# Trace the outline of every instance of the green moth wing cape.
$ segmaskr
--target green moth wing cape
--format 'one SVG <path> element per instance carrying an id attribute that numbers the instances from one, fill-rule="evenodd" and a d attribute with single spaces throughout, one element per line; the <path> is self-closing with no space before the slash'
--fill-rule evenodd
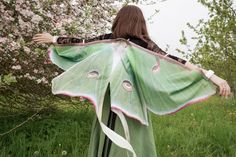
<path id="1" fill-rule="evenodd" d="M 164 115 L 173 113 L 191 104 L 205 99 L 217 92 L 215 86 L 203 77 L 202 73 L 188 69 L 183 65 L 176 61 L 159 54 L 153 52 L 125 40 L 104 40 L 84 44 L 62 45 L 56 45 L 49 48 L 49 56 L 52 62 L 66 71 L 52 80 L 52 92 L 55 94 L 65 94 L 71 96 L 82 96 L 89 99 L 95 107 L 96 113 L 102 129 L 105 134 L 117 145 L 130 151 L 136 156 L 135 152 L 129 142 L 129 129 L 124 115 L 138 120 L 143 125 L 148 125 L 147 112 L 152 112 L 159 115 Z M 110 88 L 111 110 L 117 114 L 121 121 L 125 132 L 125 137 L 121 136 L 110 129 L 101 121 L 104 98 L 107 88 Z"/>

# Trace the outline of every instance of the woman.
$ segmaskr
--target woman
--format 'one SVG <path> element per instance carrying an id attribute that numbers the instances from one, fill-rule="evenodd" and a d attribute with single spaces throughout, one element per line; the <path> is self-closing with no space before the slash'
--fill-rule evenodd
<path id="1" fill-rule="evenodd" d="M 38 34 L 32 39 L 38 43 L 53 43 L 62 44 L 81 43 L 85 43 L 100 40 L 112 39 L 123 38 L 128 40 L 142 47 L 150 50 L 157 53 L 164 55 L 177 61 L 190 69 L 199 71 L 203 73 L 206 77 L 219 87 L 219 95 L 226 97 L 230 94 L 230 88 L 226 81 L 215 75 L 213 71 L 200 68 L 184 60 L 174 56 L 168 54 L 158 47 L 149 37 L 147 29 L 145 20 L 141 10 L 136 6 L 131 5 L 127 5 L 122 8 L 118 13 L 113 23 L 112 29 L 112 33 L 99 36 L 95 38 L 89 39 L 84 39 L 69 37 L 54 37 L 47 33 L 43 34 Z M 156 151 L 155 144 L 152 131 L 152 126 L 149 118 L 150 126 L 141 125 L 137 122 L 131 118 L 127 118 L 127 124 L 128 122 L 131 138 L 130 142 L 134 149 L 137 155 L 141 157 L 157 157 Z M 104 134 L 101 130 L 97 120 L 95 120 L 93 126 L 93 130 L 90 142 L 89 152 L 89 156 L 98 157 L 106 157 L 110 156 L 112 157 L 129 156 L 126 150 L 120 148 L 111 142 Z M 102 120 L 108 127 L 120 134 L 124 134 L 122 130 L 122 125 L 118 118 L 117 120 L 116 114 L 110 111 L 109 99 L 105 102 L 104 111 L 105 115 Z M 107 91 L 108 96 L 110 91 Z"/>

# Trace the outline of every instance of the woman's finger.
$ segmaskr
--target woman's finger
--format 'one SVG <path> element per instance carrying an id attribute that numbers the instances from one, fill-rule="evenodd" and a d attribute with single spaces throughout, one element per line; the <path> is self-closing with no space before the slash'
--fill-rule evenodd
<path id="1" fill-rule="evenodd" d="M 42 34 L 38 34 L 34 35 L 34 37 L 42 36 L 40 35 Z"/>
<path id="2" fill-rule="evenodd" d="M 46 36 L 44 34 L 37 34 L 33 37 L 39 37 Z"/>
<path id="3" fill-rule="evenodd" d="M 230 87 L 227 83 L 226 87 L 227 89 L 227 96 L 229 96 L 231 94 Z"/>
<path id="4" fill-rule="evenodd" d="M 227 88 L 225 82 L 223 85 L 223 96 L 225 97 L 227 93 Z"/>
<path id="5" fill-rule="evenodd" d="M 222 97 L 224 94 L 224 89 L 223 85 L 220 85 L 219 88 L 220 88 L 219 91 L 220 89 L 219 93 Z"/>
<path id="6" fill-rule="evenodd" d="M 40 43 L 49 43 L 50 41 L 42 39 L 37 39 L 39 40 L 35 40 L 35 42 Z"/>
<path id="7" fill-rule="evenodd" d="M 33 39 L 38 38 L 49 38 L 49 36 L 44 34 L 36 34 L 33 38 Z"/>
<path id="8" fill-rule="evenodd" d="M 36 43 L 40 44 L 44 44 L 49 43 L 44 41 L 40 41 Z"/>
<path id="9" fill-rule="evenodd" d="M 34 36 L 41 36 L 43 34 L 37 34 Z"/>
<path id="10" fill-rule="evenodd" d="M 227 96 L 230 90 L 230 89 L 226 81 L 223 83 L 224 92 L 225 90 L 224 95 Z"/>
<path id="11" fill-rule="evenodd" d="M 46 40 L 44 39 L 38 38 L 40 39 L 34 39 L 35 42 L 44 41 Z"/>
<path id="12" fill-rule="evenodd" d="M 36 38 L 50 38 L 48 36 L 42 35 L 37 35 L 39 36 L 34 36 L 33 39 Z"/>
<path id="13" fill-rule="evenodd" d="M 46 40 L 47 38 L 40 37 L 36 37 L 32 39 L 35 41 L 40 40 Z"/>
<path id="14" fill-rule="evenodd" d="M 48 38 L 42 37 L 35 37 L 37 38 L 33 38 L 33 40 L 50 40 Z"/>
<path id="15" fill-rule="evenodd" d="M 41 40 L 43 38 L 33 38 L 34 41 Z"/>
<path id="16" fill-rule="evenodd" d="M 228 84 L 226 83 L 228 82 L 224 82 L 222 86 L 222 96 L 227 97 L 230 95 L 230 88 Z"/>
<path id="17" fill-rule="evenodd" d="M 35 41 L 43 40 L 47 41 L 51 41 L 51 39 L 46 37 L 36 37 L 32 39 Z"/>

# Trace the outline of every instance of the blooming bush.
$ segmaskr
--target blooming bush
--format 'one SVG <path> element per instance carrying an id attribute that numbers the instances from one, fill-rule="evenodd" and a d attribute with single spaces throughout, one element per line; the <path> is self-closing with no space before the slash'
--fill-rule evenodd
<path id="1" fill-rule="evenodd" d="M 54 35 L 58 35 L 62 36 L 64 35 L 81 37 L 82 38 L 87 38 L 99 35 L 104 33 L 109 32 L 113 19 L 119 7 L 119 3 L 114 0 L 69 0 L 65 1 L 55 0 L 54 1 L 48 0 L 1 0 L 0 3 L 0 72 L 1 75 L 0 80 L 0 88 L 7 87 L 22 92 L 26 92 L 42 94 L 46 94 L 50 93 L 49 86 L 50 88 L 50 80 L 61 72 L 60 70 L 49 62 L 46 51 L 49 45 L 38 45 L 32 42 L 32 38 L 36 33 L 48 32 Z M 17 80 L 10 83 L 4 83 L 4 76 L 9 76 Z"/>

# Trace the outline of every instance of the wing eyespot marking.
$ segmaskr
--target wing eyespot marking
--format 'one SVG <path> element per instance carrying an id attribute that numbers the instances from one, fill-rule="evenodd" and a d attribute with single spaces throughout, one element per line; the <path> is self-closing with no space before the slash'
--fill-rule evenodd
<path id="1" fill-rule="evenodd" d="M 160 68 L 159 64 L 155 64 L 152 68 L 152 72 L 155 73 L 159 71 L 160 69 Z"/>
<path id="2" fill-rule="evenodd" d="M 95 70 L 88 72 L 87 75 L 88 78 L 98 78 L 99 76 L 99 72 Z"/>
<path id="3" fill-rule="evenodd" d="M 130 92 L 131 92 L 133 88 L 131 82 L 127 80 L 124 80 L 122 83 L 123 88 L 127 91 Z"/>

